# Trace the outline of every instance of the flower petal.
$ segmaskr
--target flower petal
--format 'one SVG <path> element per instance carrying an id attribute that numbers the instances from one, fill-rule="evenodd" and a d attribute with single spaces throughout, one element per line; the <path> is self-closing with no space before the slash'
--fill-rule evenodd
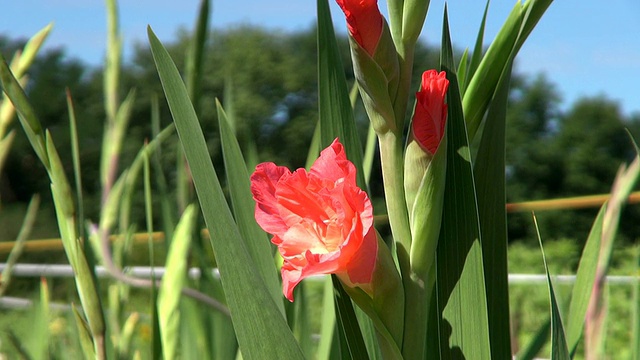
<path id="1" fill-rule="evenodd" d="M 276 191 L 277 185 L 281 178 L 291 174 L 287 168 L 282 166 L 276 166 L 273 162 L 259 164 L 254 172 L 251 176 L 251 189 L 253 197 L 256 202 L 255 216 L 258 223 L 265 231 L 274 234 L 279 234 L 283 233 L 287 230 L 287 226 L 280 215 L 277 204 Z"/>
<path id="2" fill-rule="evenodd" d="M 298 169 L 290 176 L 279 183 L 275 193 L 277 200 L 279 213 L 286 225 L 289 227 L 307 219 L 317 223 L 323 223 L 334 213 L 317 193 L 319 189 L 315 189 L 319 186 L 313 184 L 313 179 L 310 179 L 305 169 Z"/>
<path id="3" fill-rule="evenodd" d="M 413 134 L 422 148 L 428 151 L 432 154 L 436 152 L 444 133 L 446 123 L 447 111 L 447 106 L 444 101 L 449 82 L 446 78 L 446 73 L 443 71 L 439 73 L 435 70 L 428 70 L 423 73 L 422 78 L 421 88 L 416 94 L 416 105 L 413 117 L 412 126 Z"/>
<path id="4" fill-rule="evenodd" d="M 371 282 L 377 257 L 378 247 L 377 235 L 375 230 L 372 226 L 365 236 L 361 245 L 357 252 L 356 252 L 347 266 L 347 273 L 351 282 L 356 285 L 359 284 L 366 284 Z"/>
<path id="5" fill-rule="evenodd" d="M 349 32 L 359 45 L 371 56 L 374 54 L 381 36 L 383 27 L 383 18 L 378 7 L 377 0 L 336 0 L 343 11 L 345 15 Z"/>
<path id="6" fill-rule="evenodd" d="M 313 164 L 309 172 L 312 176 L 332 182 L 338 182 L 345 181 L 352 186 L 356 186 L 356 169 L 354 164 L 348 160 L 343 146 L 336 137 L 331 145 L 322 151 L 319 158 Z"/>

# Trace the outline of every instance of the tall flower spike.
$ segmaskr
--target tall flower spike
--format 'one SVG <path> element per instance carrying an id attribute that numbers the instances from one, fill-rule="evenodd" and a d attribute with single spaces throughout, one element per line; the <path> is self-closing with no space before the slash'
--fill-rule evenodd
<path id="1" fill-rule="evenodd" d="M 361 288 L 372 296 L 371 283 L 378 253 L 378 240 L 373 224 L 373 212 L 371 202 L 366 193 L 356 186 L 356 167 L 347 159 L 343 146 L 336 140 L 324 150 L 308 172 L 304 168 L 291 172 L 288 168 L 269 163 L 259 164 L 251 177 L 251 190 L 256 203 L 255 216 L 258 223 L 263 229 L 273 235 L 272 242 L 277 246 L 284 260 L 281 270 L 284 295 L 293 302 L 293 289 L 303 279 L 309 276 L 323 274 L 336 274 L 346 286 Z"/>
<path id="2" fill-rule="evenodd" d="M 378 7 L 377 0 L 336 0 L 343 11 L 346 17 L 348 29 L 350 34 L 363 49 L 372 57 L 382 34 L 383 28 L 383 17 Z"/>
<path id="3" fill-rule="evenodd" d="M 436 152 L 444 134 L 447 115 L 447 106 L 444 101 L 449 82 L 446 78 L 446 73 L 443 71 L 439 73 L 435 70 L 428 70 L 423 73 L 420 90 L 416 94 L 416 105 L 413 117 L 412 126 L 412 130 L 415 138 L 423 149 L 427 151 L 432 155 Z"/>
<path id="4" fill-rule="evenodd" d="M 436 153 L 446 142 L 444 138 L 447 116 L 447 106 L 445 102 L 445 97 L 449 84 L 444 71 L 439 73 L 435 70 L 428 70 L 423 73 L 420 89 L 416 94 L 416 100 L 409 139 L 405 153 L 404 166 L 404 176 L 405 198 L 410 219 L 413 219 L 414 205 L 419 191 L 422 186 L 430 186 L 441 187 L 445 185 L 439 183 L 444 178 L 446 154 L 439 154 L 440 161 L 434 166 L 433 161 L 437 158 Z M 433 189 L 431 195 L 440 194 L 443 189 Z"/>

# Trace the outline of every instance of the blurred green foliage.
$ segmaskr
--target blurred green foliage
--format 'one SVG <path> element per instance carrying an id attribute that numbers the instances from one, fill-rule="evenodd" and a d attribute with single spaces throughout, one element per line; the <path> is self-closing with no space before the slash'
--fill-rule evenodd
<path id="1" fill-rule="evenodd" d="M 549 299 L 546 283 L 535 284 L 510 284 L 510 301 L 513 349 L 514 353 L 527 346 L 539 328 L 548 320 Z M 630 284 L 609 284 L 607 288 L 609 303 L 608 307 L 609 317 L 606 330 L 605 351 L 608 359 L 630 359 L 632 348 L 628 345 L 632 342 L 633 304 L 632 292 L 634 287 Z M 552 279 L 554 275 L 575 275 L 583 248 L 573 240 L 567 238 L 544 242 L 544 249 Z M 520 274 L 544 274 L 544 267 L 538 245 L 520 242 L 509 246 L 509 272 Z M 618 242 L 614 249 L 611 261 L 610 275 L 622 275 L 627 276 L 637 274 L 636 259 L 637 247 Z M 567 315 L 572 288 L 571 284 L 555 282 L 554 285 L 563 316 Z M 538 356 L 542 358 L 549 358 L 550 345 L 548 343 Z M 584 359 L 582 347 L 579 346 L 575 359 Z"/>
<path id="2" fill-rule="evenodd" d="M 511 315 L 513 332 L 514 352 L 526 346 L 537 330 L 547 319 L 549 305 L 548 292 L 545 282 L 537 284 L 515 284 L 510 286 Z M 631 350 L 629 344 L 631 340 L 632 286 L 626 285 L 610 285 L 610 321 L 607 329 L 606 352 L 613 359 L 626 358 Z M 69 311 L 53 310 L 49 321 L 50 351 L 51 358 L 78 358 L 80 353 L 74 321 Z M 582 250 L 574 240 L 560 239 L 556 241 L 545 242 L 545 252 L 552 276 L 575 274 Z M 2 352 L 11 358 L 18 356 L 9 340 L 9 330 L 14 333 L 18 339 L 28 339 L 31 329 L 30 325 L 36 315 L 36 307 L 31 310 L 4 310 L 0 319 L 0 338 Z M 150 318 L 148 314 L 149 291 L 131 289 L 124 311 L 127 314 L 137 311 L 141 312 L 141 322 L 134 336 L 131 351 L 141 351 L 142 358 L 147 358 L 150 345 Z M 519 242 L 509 247 L 509 269 L 511 273 L 544 274 L 544 267 L 538 245 Z M 635 257 L 638 249 L 620 244 L 613 251 L 611 275 L 630 275 L 636 271 Z M 322 282 L 304 282 L 305 290 L 313 316 L 309 316 L 313 332 L 318 335 L 320 327 L 320 313 L 322 297 Z M 76 298 L 73 279 L 51 279 L 47 282 L 51 288 L 53 303 L 68 303 L 69 299 Z M 571 291 L 571 285 L 563 284 L 555 284 L 557 295 L 565 313 Z M 543 358 L 548 357 L 549 349 L 548 344 L 538 356 Z M 164 258 L 164 249 L 161 245 L 158 249 L 162 254 L 158 258 Z M 147 259 L 138 259 L 135 263 L 143 264 Z M 132 253 L 145 252 L 141 248 Z M 582 359 L 580 350 L 576 359 Z M 40 280 L 30 279 L 35 284 Z M 193 300 L 185 299 L 187 303 Z"/>

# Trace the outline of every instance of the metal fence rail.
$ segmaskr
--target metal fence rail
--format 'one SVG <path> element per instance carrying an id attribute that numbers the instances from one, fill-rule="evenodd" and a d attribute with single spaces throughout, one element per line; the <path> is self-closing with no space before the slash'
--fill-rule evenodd
<path id="1" fill-rule="evenodd" d="M 71 278 L 75 275 L 70 265 L 60 264 L 15 264 L 12 270 L 12 276 L 21 277 Z M 142 278 L 151 278 L 152 273 L 154 277 L 161 278 L 165 272 L 165 267 L 134 266 L 123 269 L 129 275 Z M 547 279 L 545 274 L 509 274 L 509 284 L 513 285 L 517 284 L 540 285 L 546 284 Z M 23 309 L 33 307 L 33 301 L 29 299 L 10 297 L 5 296 L 0 298 L 0 308 L 11 309 Z M 619 276 L 609 275 L 606 280 L 611 284 L 626 285 L 632 285 L 640 282 L 640 276 Z M 576 275 L 556 275 L 551 277 L 554 284 L 570 284 L 574 283 L 576 279 Z M 199 268 L 190 268 L 188 272 L 189 277 L 195 279 L 200 278 L 201 272 Z M 96 266 L 96 275 L 99 277 L 108 277 L 109 275 L 105 268 L 101 266 Z M 56 303 L 51 304 L 52 309 L 63 310 L 67 310 L 71 307 L 68 304 Z M 324 276 L 309 277 L 308 279 L 312 281 L 320 281 Z M 217 267 L 211 270 L 213 277 L 218 277 L 219 273 Z M 0 263 L 0 273 L 7 267 L 7 263 Z"/>
<path id="2" fill-rule="evenodd" d="M 70 265 L 60 264 L 17 264 L 13 267 L 12 276 L 21 277 L 73 277 L 75 276 Z M 143 278 L 151 278 L 152 274 L 159 278 L 163 276 L 165 271 L 164 267 L 133 266 L 125 268 L 124 272 L 132 276 Z M 545 274 L 509 274 L 509 284 L 545 284 L 547 280 Z M 634 284 L 640 281 L 640 276 L 623 276 L 609 275 L 606 280 L 611 284 Z M 576 275 L 552 275 L 551 277 L 553 282 L 559 284 L 570 284 L 575 282 Z M 105 268 L 101 266 L 96 266 L 96 275 L 100 277 L 108 277 L 108 273 Z M 190 268 L 188 273 L 190 278 L 199 278 L 201 273 L 199 268 Z M 212 271 L 213 276 L 219 276 L 218 268 L 213 268 Z M 6 268 L 6 263 L 0 263 L 0 272 Z M 314 278 L 321 279 L 322 275 Z"/>

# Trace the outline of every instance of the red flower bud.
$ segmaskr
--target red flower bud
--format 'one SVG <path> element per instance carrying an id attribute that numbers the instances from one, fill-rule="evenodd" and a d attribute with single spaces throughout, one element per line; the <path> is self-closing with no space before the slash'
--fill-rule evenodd
<path id="1" fill-rule="evenodd" d="M 377 0 L 336 0 L 338 4 L 345 14 L 348 28 L 350 34 L 356 41 L 369 55 L 373 56 L 382 33 L 383 29 L 383 17 L 378 7 Z"/>
<path id="2" fill-rule="evenodd" d="M 446 73 L 443 71 L 439 73 L 435 70 L 428 70 L 423 73 L 420 90 L 416 94 L 416 103 L 412 123 L 412 128 L 414 136 L 422 148 L 433 155 L 437 150 L 444 134 L 447 115 L 447 106 L 444 102 L 449 83 L 446 77 Z"/>

